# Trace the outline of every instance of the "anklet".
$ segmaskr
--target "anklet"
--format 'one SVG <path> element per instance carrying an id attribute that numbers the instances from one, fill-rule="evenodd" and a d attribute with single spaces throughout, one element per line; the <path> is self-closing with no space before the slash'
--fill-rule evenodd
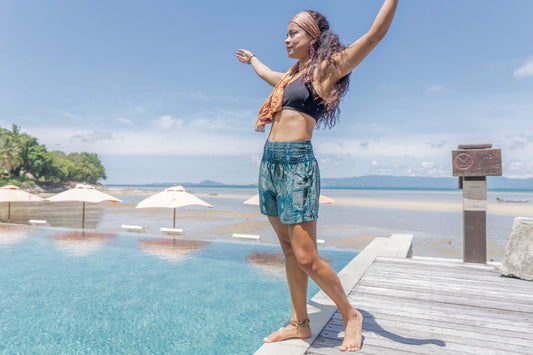
<path id="1" fill-rule="evenodd" d="M 309 319 L 304 319 L 306 320 L 300 321 L 301 322 L 295 320 L 291 320 L 290 323 L 293 327 L 294 326 L 298 329 L 308 326 L 309 326 Z"/>

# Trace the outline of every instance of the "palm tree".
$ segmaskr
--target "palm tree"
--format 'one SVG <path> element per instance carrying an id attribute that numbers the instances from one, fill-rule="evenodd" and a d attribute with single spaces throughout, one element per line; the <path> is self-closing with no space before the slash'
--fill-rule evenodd
<path id="1" fill-rule="evenodd" d="M 5 172 L 9 178 L 11 176 L 12 172 L 22 165 L 23 160 L 20 154 L 21 152 L 21 147 L 18 141 L 19 135 L 19 128 L 14 124 L 11 131 L 4 129 L 0 129 L 0 167 L 4 168 Z"/>

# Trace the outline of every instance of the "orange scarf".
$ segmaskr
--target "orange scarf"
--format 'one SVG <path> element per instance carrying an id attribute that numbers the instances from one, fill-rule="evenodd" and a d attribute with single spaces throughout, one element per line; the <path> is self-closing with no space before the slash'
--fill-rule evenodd
<path id="1" fill-rule="evenodd" d="M 282 110 L 282 104 L 283 98 L 284 88 L 288 83 L 294 76 L 298 71 L 299 65 L 299 61 L 286 73 L 276 85 L 269 96 L 260 109 L 257 121 L 256 120 L 255 130 L 260 132 L 264 132 L 265 130 L 264 126 L 272 122 L 275 114 Z"/>

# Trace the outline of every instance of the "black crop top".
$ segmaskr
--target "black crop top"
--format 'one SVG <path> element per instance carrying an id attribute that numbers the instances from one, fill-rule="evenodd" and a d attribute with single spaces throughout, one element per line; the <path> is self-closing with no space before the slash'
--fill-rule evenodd
<path id="1" fill-rule="evenodd" d="M 285 86 L 284 91 L 282 105 L 282 109 L 288 109 L 293 110 L 307 114 L 317 120 L 321 118 L 325 111 L 325 106 L 320 98 L 315 99 L 312 87 L 309 83 L 307 86 L 302 75 Z"/>

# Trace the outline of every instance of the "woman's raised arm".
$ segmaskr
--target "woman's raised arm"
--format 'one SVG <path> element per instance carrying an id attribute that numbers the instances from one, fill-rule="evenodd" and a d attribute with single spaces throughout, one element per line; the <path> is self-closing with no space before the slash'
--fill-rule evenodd
<path id="1" fill-rule="evenodd" d="M 251 64 L 254 70 L 258 76 L 272 86 L 274 86 L 280 81 L 284 74 L 285 73 L 276 72 L 272 70 L 267 66 L 260 61 L 253 53 L 247 50 L 243 49 L 239 49 L 236 53 L 237 58 L 241 63 Z"/>
<path id="2" fill-rule="evenodd" d="M 338 57 L 336 61 L 337 68 L 326 68 L 325 80 L 334 83 L 357 67 L 362 61 L 375 47 L 385 36 L 390 26 L 394 16 L 398 0 L 386 0 L 381 8 L 368 32 L 344 50 Z"/>

